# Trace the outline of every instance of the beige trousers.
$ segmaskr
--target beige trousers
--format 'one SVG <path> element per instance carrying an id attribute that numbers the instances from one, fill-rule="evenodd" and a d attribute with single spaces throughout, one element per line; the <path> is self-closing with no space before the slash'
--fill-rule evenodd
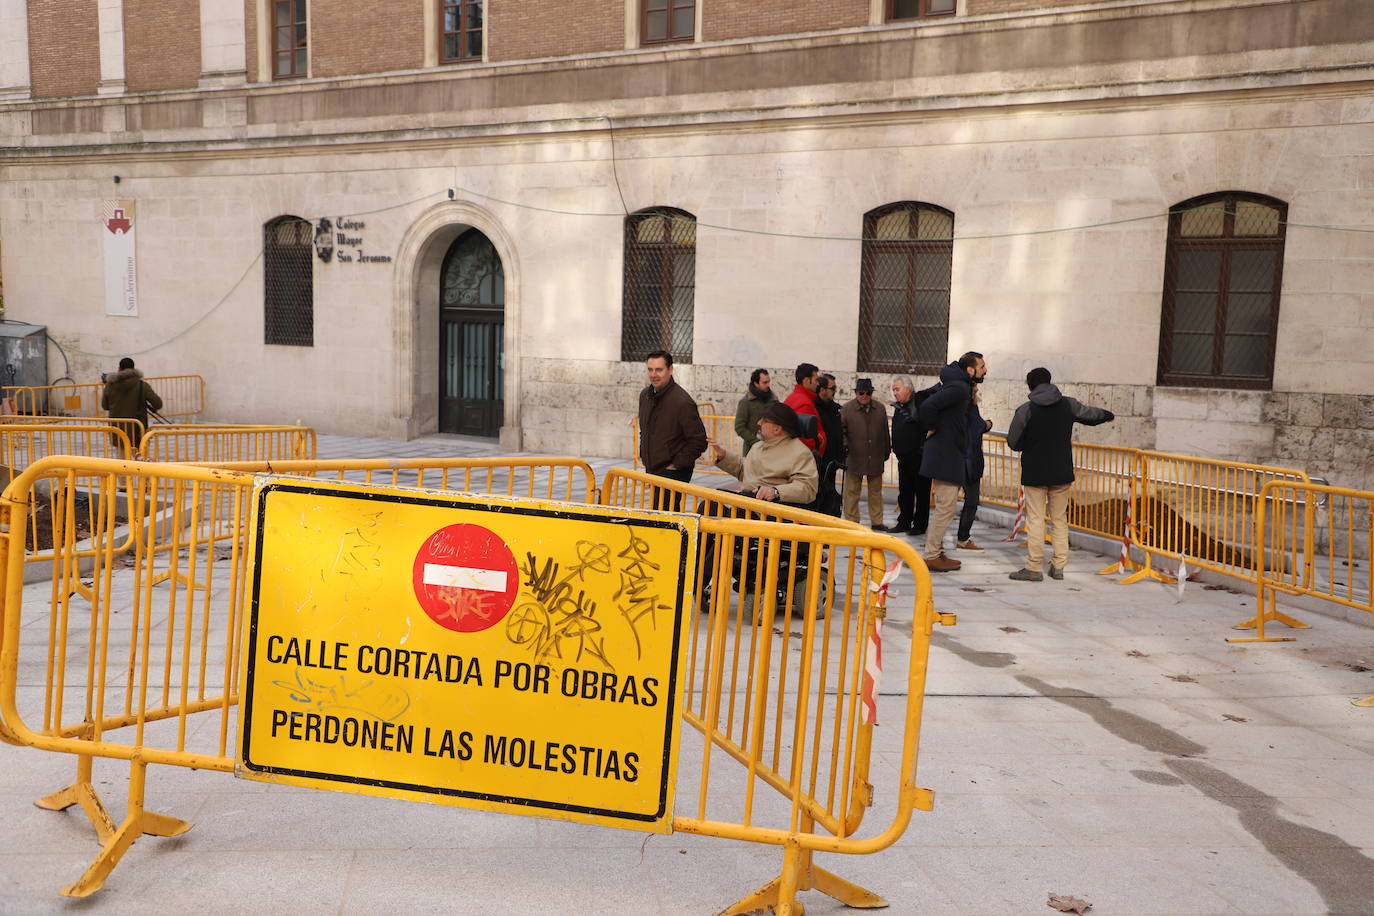
<path id="1" fill-rule="evenodd" d="M 1068 539 L 1067 510 L 1071 484 L 1050 487 L 1024 486 L 1026 519 L 1028 538 L 1028 555 L 1026 568 L 1037 573 L 1042 571 L 1046 517 L 1048 511 L 1052 543 L 1051 565 L 1055 569 L 1061 570 L 1066 566 L 1068 558 Z"/>
<path id="2" fill-rule="evenodd" d="M 858 504 L 861 490 L 866 483 L 868 489 L 868 514 L 871 525 L 882 525 L 884 521 L 883 482 L 882 475 L 863 476 L 846 471 L 843 480 L 843 518 L 853 522 L 859 522 Z"/>
<path id="3" fill-rule="evenodd" d="M 938 557 L 942 552 L 944 535 L 956 515 L 960 485 L 940 480 L 932 480 L 932 512 L 927 531 L 927 538 L 923 557 L 928 560 Z"/>

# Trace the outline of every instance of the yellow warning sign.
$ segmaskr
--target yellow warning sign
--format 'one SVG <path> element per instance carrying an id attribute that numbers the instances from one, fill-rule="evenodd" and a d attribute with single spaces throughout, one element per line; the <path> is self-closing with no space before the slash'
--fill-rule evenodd
<path id="1" fill-rule="evenodd" d="M 670 829 L 681 711 L 684 584 L 693 581 L 697 519 L 678 514 L 278 477 L 259 477 L 254 488 L 251 601 L 244 653 L 237 774 L 243 777 L 664 832 Z"/>

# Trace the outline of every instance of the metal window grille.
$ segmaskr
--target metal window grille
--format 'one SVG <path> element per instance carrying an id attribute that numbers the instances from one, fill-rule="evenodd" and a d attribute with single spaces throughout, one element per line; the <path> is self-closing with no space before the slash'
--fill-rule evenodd
<path id="1" fill-rule="evenodd" d="M 622 360 L 639 362 L 650 351 L 665 349 L 673 354 L 675 362 L 688 363 L 692 361 L 694 317 L 696 218 L 685 211 L 669 208 L 654 208 L 629 215 L 625 222 Z"/>
<path id="2" fill-rule="evenodd" d="M 446 61 L 465 60 L 480 60 L 483 55 L 484 7 L 483 0 L 445 0 L 442 6 L 442 59 Z"/>
<path id="3" fill-rule="evenodd" d="M 868 212 L 864 217 L 858 358 L 859 371 L 932 374 L 945 364 L 947 355 L 954 221 L 953 212 L 927 204 L 907 201 L 884 206 Z"/>
<path id="4" fill-rule="evenodd" d="M 276 0 L 273 4 L 273 78 L 288 78 L 308 75 L 308 37 L 307 0 Z"/>
<path id="5" fill-rule="evenodd" d="M 283 216 L 266 223 L 264 245 L 264 295 L 265 343 L 270 345 L 313 346 L 313 266 L 315 227 L 311 222 L 294 216 Z"/>
<path id="6" fill-rule="evenodd" d="M 1272 387 L 1286 223 L 1286 204 L 1271 198 L 1233 191 L 1192 199 L 1172 209 L 1169 221 L 1157 380 L 1162 385 L 1267 389 Z"/>

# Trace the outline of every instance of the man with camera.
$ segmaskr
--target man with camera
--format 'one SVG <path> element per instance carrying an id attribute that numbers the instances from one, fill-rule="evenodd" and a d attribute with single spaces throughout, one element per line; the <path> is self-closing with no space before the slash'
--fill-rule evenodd
<path id="1" fill-rule="evenodd" d="M 127 357 L 120 359 L 118 371 L 112 374 L 102 374 L 101 379 L 104 385 L 101 401 L 101 406 L 112 419 L 137 419 L 141 425 L 129 429 L 130 441 L 135 449 L 139 446 L 143 430 L 148 424 L 149 411 L 157 412 L 163 408 L 163 400 L 145 380 L 132 359 Z"/>

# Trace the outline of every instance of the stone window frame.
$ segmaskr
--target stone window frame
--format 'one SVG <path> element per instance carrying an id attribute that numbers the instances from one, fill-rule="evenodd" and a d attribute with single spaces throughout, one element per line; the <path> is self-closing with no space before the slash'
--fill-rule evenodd
<path id="1" fill-rule="evenodd" d="M 864 213 L 861 249 L 860 305 L 859 310 L 857 368 L 861 372 L 935 374 L 944 366 L 948 347 L 954 240 L 954 212 L 934 204 L 907 200 L 882 205 Z M 901 323 L 877 322 L 876 293 L 882 289 L 903 291 L 904 314 Z M 943 324 L 918 321 L 918 297 L 923 293 L 943 292 L 945 309 Z M 880 262 L 892 255 L 904 255 L 905 276 L 901 285 L 879 286 Z M 882 359 L 877 357 L 875 335 L 879 333 L 889 333 L 902 343 L 901 359 Z M 902 211 L 910 213 L 905 237 L 885 237 L 879 225 L 883 218 Z M 948 220 L 948 234 L 922 238 L 918 228 L 923 213 L 934 222 Z M 913 339 L 923 335 L 930 359 L 917 360 Z"/>
<path id="2" fill-rule="evenodd" d="M 316 229 L 313 223 L 298 216 L 286 214 L 267 221 L 263 226 L 264 345 L 313 347 L 313 269 Z"/>
<path id="3" fill-rule="evenodd" d="M 884 0 L 884 21 L 892 23 L 909 22 L 920 19 L 937 18 L 956 15 L 958 11 L 958 0 Z M 899 15 L 899 3 L 917 8 L 914 14 Z"/>
<path id="4" fill-rule="evenodd" d="M 1224 191 L 1193 197 L 1170 208 L 1161 312 L 1157 381 L 1160 386 L 1272 390 L 1281 295 L 1288 205 L 1282 200 L 1254 192 Z M 1226 371 L 1226 337 L 1263 338 L 1264 366 L 1261 374 Z M 1233 296 L 1253 296 L 1266 293 L 1269 298 L 1267 331 L 1228 328 Z M 1212 338 L 1211 370 L 1206 373 L 1181 370 L 1173 354 L 1177 335 L 1201 336 L 1205 333 Z M 1217 255 L 1215 289 L 1181 287 L 1180 263 L 1189 252 Z M 1189 324 L 1180 295 L 1216 292 L 1210 331 L 1180 326 Z M 1262 275 L 1251 272 L 1237 281 L 1234 270 L 1237 253 L 1270 252 L 1273 256 L 1272 273 Z M 1206 216 L 1207 211 L 1219 208 L 1219 232 L 1208 234 L 1185 230 L 1185 220 L 1217 222 L 1217 218 Z M 1277 218 L 1241 217 L 1239 231 L 1236 220 L 1243 204 L 1277 211 Z M 1236 282 L 1249 284 L 1236 289 Z M 1256 285 L 1262 279 L 1268 288 Z M 1204 262 L 1194 260 L 1195 268 Z"/>
<path id="5" fill-rule="evenodd" d="M 271 0 L 266 5 L 266 13 L 269 18 L 266 30 L 269 38 L 268 61 L 273 80 L 298 79 L 308 77 L 310 65 L 309 44 L 310 25 L 308 0 Z M 295 38 L 289 50 L 281 50 L 279 43 L 280 32 L 284 29 L 294 32 Z M 278 24 L 278 13 L 284 7 L 291 9 L 294 18 L 288 25 Z M 279 65 L 284 55 L 291 65 L 285 73 L 280 70 Z"/>
<path id="6" fill-rule="evenodd" d="M 693 360 L 695 319 L 695 291 L 697 218 L 686 210 L 656 205 L 625 216 L 621 359 L 627 362 L 642 362 L 645 353 L 661 348 L 672 352 L 676 363 L 690 364 Z M 655 259 L 659 262 L 647 279 L 639 268 Z M 661 228 L 662 239 L 651 238 Z M 682 310 L 689 314 L 685 320 L 679 315 Z M 681 270 L 685 263 L 691 270 Z"/>
<path id="7" fill-rule="evenodd" d="M 485 59 L 488 25 L 486 17 L 487 11 L 484 0 L 437 0 L 436 5 L 438 20 L 438 63 L 446 64 L 480 62 Z M 449 56 L 447 52 L 449 36 L 456 36 L 461 53 L 457 56 Z M 474 32 L 478 35 L 479 48 L 476 54 L 470 52 L 469 39 Z M 479 28 L 469 28 L 470 12 L 475 9 L 480 18 Z M 450 11 L 456 11 L 459 26 L 457 30 L 448 29 Z"/>

